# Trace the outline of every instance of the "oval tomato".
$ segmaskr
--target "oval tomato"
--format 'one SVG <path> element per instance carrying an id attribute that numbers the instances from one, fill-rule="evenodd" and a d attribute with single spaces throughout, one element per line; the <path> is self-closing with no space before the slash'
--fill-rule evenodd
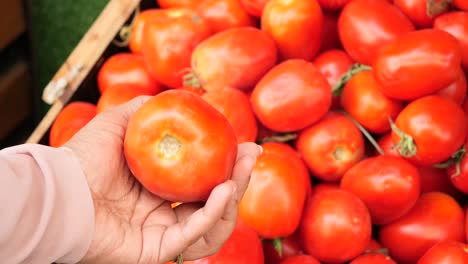
<path id="1" fill-rule="evenodd" d="M 139 86 L 144 89 L 149 93 L 153 93 L 155 94 L 163 90 L 163 88 L 150 74 L 146 67 L 143 56 L 129 53 L 118 53 L 108 58 L 99 70 L 97 77 L 98 87 L 100 92 L 103 93 L 108 88 L 120 84 Z"/>
<path id="2" fill-rule="evenodd" d="M 280 263 L 282 264 L 320 264 L 320 262 L 315 258 L 309 255 L 295 255 L 297 256 L 292 256 L 285 259 Z"/>
<path id="3" fill-rule="evenodd" d="M 199 96 L 183 90 L 168 90 L 157 95 L 150 99 L 136 112 L 132 116 L 129 122 L 125 137 L 124 146 L 125 155 L 129 168 L 138 180 L 147 190 L 164 199 L 171 201 L 186 202 L 201 201 L 207 199 L 212 189 L 219 184 L 227 180 L 231 175 L 237 153 L 237 143 L 235 134 L 227 119 Z"/>
<path id="4" fill-rule="evenodd" d="M 51 127 L 49 138 L 49 145 L 52 147 L 60 147 L 70 140 L 76 133 L 80 130 L 90 121 L 97 115 L 96 106 L 90 103 L 78 101 L 71 103 L 64 107 L 60 113 L 57 116 Z"/>
<path id="5" fill-rule="evenodd" d="M 202 95 L 203 98 L 226 117 L 232 126 L 236 135 L 238 143 L 249 142 L 254 142 L 257 136 L 257 121 L 252 109 L 252 106 L 248 97 L 248 96 L 239 90 L 227 87 L 223 89 L 216 89 L 216 91 L 209 91 Z"/>
<path id="6" fill-rule="evenodd" d="M 444 31 L 432 29 L 425 29 L 412 32 L 399 36 L 386 45 L 379 53 L 373 65 L 373 72 L 376 79 L 380 84 L 382 92 L 388 96 L 397 99 L 406 100 L 410 100 L 431 94 L 441 89 L 446 87 L 458 79 L 461 60 L 461 49 L 456 39 L 452 36 Z"/>
<path id="7" fill-rule="evenodd" d="M 433 24 L 436 17 L 446 12 L 450 9 L 449 1 L 443 0 L 434 1 L 432 0 L 394 0 L 394 4 L 413 22 L 415 26 L 419 28 L 423 28 L 432 27 Z"/>
<path id="8" fill-rule="evenodd" d="M 399 101 L 387 97 L 381 92 L 380 85 L 375 79 L 371 71 L 363 71 L 352 77 L 346 84 L 341 95 L 341 104 L 344 110 L 348 113 L 365 128 L 371 132 L 378 133 L 384 133 L 390 130 L 390 124 L 388 118 L 394 120 L 403 108 L 403 104 Z"/>
<path id="9" fill-rule="evenodd" d="M 434 22 L 434 28 L 446 31 L 452 35 L 458 40 L 460 45 L 462 49 L 462 64 L 465 70 L 468 71 L 468 12 L 449 12 L 451 13 L 444 14 L 438 17 Z"/>
<path id="10" fill-rule="evenodd" d="M 139 96 L 144 95 L 156 95 L 148 92 L 146 89 L 140 88 L 142 87 L 131 85 L 119 84 L 111 87 L 108 87 L 98 100 L 97 107 L 97 112 L 98 114 L 115 108 L 122 104 L 123 104 Z"/>
<path id="11" fill-rule="evenodd" d="M 421 193 L 436 192 L 440 192 L 448 194 L 454 198 L 457 199 L 462 197 L 462 195 L 454 186 L 451 182 L 449 178 L 446 174 L 446 170 L 432 167 L 418 167 L 419 172 L 421 181 Z"/>
<path id="12" fill-rule="evenodd" d="M 156 17 L 160 15 L 164 12 L 162 9 L 147 9 L 138 14 L 135 19 L 132 26 L 129 42 L 129 49 L 134 53 L 142 53 L 143 30 L 146 23 L 154 17 Z"/>
<path id="13" fill-rule="evenodd" d="M 281 241 L 282 247 L 282 256 L 280 257 L 277 250 L 275 249 L 271 240 L 263 240 L 263 247 L 265 258 L 265 263 L 272 264 L 280 264 L 283 259 L 293 256 L 298 255 L 302 253 L 302 249 L 299 243 L 298 238 L 296 238 L 295 234 L 287 237 Z"/>
<path id="14" fill-rule="evenodd" d="M 323 22 L 322 37 L 321 50 L 324 51 L 331 49 L 338 49 L 342 47 L 340 39 L 338 33 L 338 13 L 334 12 L 323 11 Z"/>
<path id="15" fill-rule="evenodd" d="M 457 168 L 456 164 L 454 164 L 447 169 L 447 176 L 450 180 L 454 187 L 465 194 L 468 194 L 468 155 L 465 154 L 461 161 L 460 162 L 459 168 L 460 170 L 457 175 Z M 468 147 L 468 143 L 465 143 L 465 148 L 467 148 Z"/>
<path id="16" fill-rule="evenodd" d="M 192 56 L 192 68 L 203 83 L 210 83 L 217 87 L 229 86 L 235 88 L 245 91 L 251 90 L 267 71 L 275 65 L 277 58 L 277 51 L 274 41 L 265 33 L 253 27 L 246 27 L 244 28 L 234 28 L 219 33 L 206 40 L 197 46 Z"/>
<path id="17" fill-rule="evenodd" d="M 429 249 L 440 241 L 450 240 L 463 242 L 465 238 L 464 221 L 464 214 L 462 209 L 458 203 L 450 196 L 442 193 L 432 192 L 423 194 L 409 213 L 397 220 L 381 228 L 379 233 L 380 241 L 384 247 L 388 249 L 392 257 L 399 263 L 416 263 L 419 258 Z"/>
<path id="18" fill-rule="evenodd" d="M 268 128 L 281 132 L 288 132 L 300 130 L 316 122 L 326 114 L 330 108 L 331 104 L 331 88 L 327 81 L 312 63 L 302 60 L 289 60 L 276 66 L 263 77 L 254 89 L 251 99 L 254 111 L 261 122 Z"/>
<path id="19" fill-rule="evenodd" d="M 350 191 L 362 200 L 366 205 L 371 215 L 373 224 L 382 225 L 392 222 L 404 215 L 414 206 L 420 194 L 420 177 L 417 168 L 407 161 L 401 158 L 389 156 L 378 156 L 366 159 L 358 163 L 346 172 L 341 182 L 341 188 Z"/>
<path id="20" fill-rule="evenodd" d="M 390 256 L 380 253 L 369 253 L 362 255 L 355 259 L 351 262 L 348 264 L 397 264 Z"/>
<path id="21" fill-rule="evenodd" d="M 241 263 L 258 264 L 264 264 L 264 257 L 261 242 L 254 230 L 253 230 L 239 220 L 237 220 L 236 225 L 229 239 L 228 239 L 217 253 L 211 256 L 192 261 L 186 261 L 185 264 L 216 264 L 220 263 L 227 264 L 237 264 Z"/>
<path id="22" fill-rule="evenodd" d="M 245 9 L 250 15 L 260 18 L 263 12 L 263 10 L 269 0 L 240 0 L 241 3 Z"/>
<path id="23" fill-rule="evenodd" d="M 467 93 L 467 83 L 466 76 L 462 69 L 461 68 L 458 70 L 459 74 L 458 78 L 451 84 L 445 88 L 442 89 L 437 92 L 437 94 L 446 98 L 450 99 L 456 103 L 460 105 L 462 105 L 465 100 Z"/>
<path id="24" fill-rule="evenodd" d="M 365 149 L 363 136 L 359 130 L 350 119 L 340 113 L 331 112 L 315 124 L 306 128 L 299 133 L 296 143 L 296 147 L 305 162 L 311 171 L 313 176 L 328 182 L 338 182 L 346 172 L 363 158 Z"/>
<path id="25" fill-rule="evenodd" d="M 371 222 L 369 213 L 366 207 L 362 201 L 350 192 L 343 190 L 328 190 L 316 194 L 309 199 L 305 207 L 300 229 L 304 250 L 309 254 L 324 262 L 339 263 L 345 262 L 355 258 L 363 252 L 369 243 L 371 238 Z"/>
<path id="26" fill-rule="evenodd" d="M 354 0 L 344 7 L 340 15 L 338 22 L 338 30 L 340 38 L 344 48 L 351 57 L 357 62 L 365 64 L 371 64 L 382 47 L 391 40 L 403 33 L 413 31 L 414 27 L 409 19 L 403 13 L 390 3 L 386 1 L 376 0 Z"/>
<path id="27" fill-rule="evenodd" d="M 270 0 L 267 4 L 263 12 L 261 20 L 261 26 L 262 30 L 268 33 L 275 41 L 278 48 L 280 59 L 284 60 L 293 59 L 298 59 L 311 60 L 317 54 L 320 49 L 323 23 L 323 15 L 319 3 L 315 0 Z"/>
<path id="28" fill-rule="evenodd" d="M 303 162 L 291 147 L 282 143 L 267 143 L 262 145 L 264 151 L 258 158 L 251 175 L 251 179 L 247 189 L 240 203 L 239 210 L 239 214 L 241 219 L 255 230 L 262 238 L 271 239 L 285 237 L 293 234 L 299 224 L 306 197 L 307 186 L 310 182 L 306 166 Z"/>
<path id="29" fill-rule="evenodd" d="M 417 264 L 464 264 L 468 263 L 468 245 L 462 243 L 451 241 L 445 241 L 437 244 L 431 248 L 418 260 Z"/>
<path id="30" fill-rule="evenodd" d="M 346 72 L 353 66 L 354 62 L 347 53 L 342 50 L 336 49 L 330 49 L 318 55 L 313 61 L 313 63 L 326 79 L 331 86 L 335 85 Z"/>
<path id="31" fill-rule="evenodd" d="M 159 7 L 164 8 L 189 8 L 194 10 L 203 0 L 156 0 L 158 3 Z"/>
<path id="32" fill-rule="evenodd" d="M 414 163 L 421 166 L 430 166 L 448 160 L 463 144 L 467 134 L 466 117 L 464 112 L 459 105 L 448 99 L 438 96 L 427 96 L 412 102 L 404 108 L 398 116 L 395 123 L 397 129 L 393 129 L 392 136 L 394 144 L 398 144 L 400 154 L 408 158 Z M 398 129 L 407 135 L 401 137 L 399 134 Z M 413 141 L 414 147 L 409 146 L 409 141 Z"/>
<path id="33" fill-rule="evenodd" d="M 243 8 L 239 1 L 240 0 L 205 0 L 200 3 L 197 9 L 198 13 L 210 24 L 214 32 L 219 32 L 230 28 L 239 27 L 256 26 L 256 22 Z"/>
<path id="34" fill-rule="evenodd" d="M 143 31 L 143 54 L 149 70 L 153 77 L 161 83 L 169 87 L 174 88 L 182 86 L 182 82 L 184 70 L 190 67 L 190 59 L 195 46 L 211 35 L 212 31 L 208 22 L 195 12 L 187 9 L 167 9 L 161 15 L 155 16 L 145 24 Z"/>

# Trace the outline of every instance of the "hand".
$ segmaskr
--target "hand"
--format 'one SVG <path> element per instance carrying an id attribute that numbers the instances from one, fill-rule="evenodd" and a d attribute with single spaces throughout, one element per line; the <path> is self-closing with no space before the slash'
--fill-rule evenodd
<path id="1" fill-rule="evenodd" d="M 122 106 L 98 116 L 79 132 L 66 144 L 78 157 L 86 175 L 94 201 L 96 219 L 95 232 L 91 247 L 82 261 L 84 263 L 165 263 L 175 259 L 180 253 L 185 260 L 197 259 L 216 253 L 230 236 L 236 222 L 238 205 L 247 187 L 256 158 L 261 152 L 260 148 L 254 143 L 239 144 L 237 161 L 231 179 L 217 186 L 213 191 L 205 204 L 190 203 L 181 205 L 172 210 L 170 203 L 146 191 L 132 175 L 126 163 L 123 151 L 123 141 L 128 121 L 131 116 L 149 97 L 139 97 Z"/>

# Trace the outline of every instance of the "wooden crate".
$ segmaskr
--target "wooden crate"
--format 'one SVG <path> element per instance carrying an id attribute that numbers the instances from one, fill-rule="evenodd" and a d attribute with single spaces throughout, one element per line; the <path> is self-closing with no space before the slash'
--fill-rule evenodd
<path id="1" fill-rule="evenodd" d="M 68 85 L 61 96 L 56 100 L 47 113 L 28 139 L 26 143 L 33 143 L 48 144 L 49 132 L 51 126 L 57 116 L 63 108 L 70 102 L 78 100 L 96 103 L 99 96 L 96 80 L 96 75 L 104 60 L 113 54 L 124 50 L 112 44 L 112 40 L 116 39 L 121 28 L 130 20 L 137 9 L 156 8 L 156 1 L 152 0 L 111 0 L 107 5 L 91 27 L 52 79 L 48 86 L 55 84 L 66 76 L 74 75 L 73 79 L 69 80 Z"/>

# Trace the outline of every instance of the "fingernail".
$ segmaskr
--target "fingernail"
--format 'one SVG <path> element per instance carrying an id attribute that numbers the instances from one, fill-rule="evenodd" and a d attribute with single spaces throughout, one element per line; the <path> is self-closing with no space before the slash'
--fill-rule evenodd
<path id="1" fill-rule="evenodd" d="M 260 150 L 260 154 L 264 153 L 263 152 L 263 149 L 261 145 L 257 145 Z"/>

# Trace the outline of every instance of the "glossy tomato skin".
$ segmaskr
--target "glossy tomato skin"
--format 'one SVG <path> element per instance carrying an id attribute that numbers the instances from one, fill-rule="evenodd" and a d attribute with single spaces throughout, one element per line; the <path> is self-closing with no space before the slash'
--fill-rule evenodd
<path id="1" fill-rule="evenodd" d="M 206 40 L 197 46 L 193 53 L 191 62 L 192 68 L 203 82 L 212 84 L 218 87 L 228 86 L 245 91 L 251 90 L 267 71 L 271 69 L 276 64 L 277 58 L 277 50 L 274 41 L 264 32 L 252 27 L 245 27 L 241 28 L 233 28 L 219 33 Z"/>
<path id="2" fill-rule="evenodd" d="M 423 194 L 411 211 L 404 216 L 388 225 L 382 227 L 379 232 L 380 241 L 384 247 L 388 249 L 391 256 L 399 263 L 416 263 L 419 258 L 428 250 L 440 241 L 449 240 L 463 242 L 465 238 L 464 215 L 462 208 L 453 198 L 446 194 L 435 192 Z"/>
<path id="3" fill-rule="evenodd" d="M 449 34 L 443 31 L 434 29 L 425 29 L 404 34 L 394 39 L 383 48 L 376 58 L 373 65 L 373 72 L 376 79 L 380 84 L 382 92 L 388 96 L 396 99 L 407 100 L 413 100 L 433 93 L 441 89 L 446 87 L 458 79 L 461 60 L 461 51 L 460 46 L 455 38 Z"/>
<path id="4" fill-rule="evenodd" d="M 254 142 L 257 136 L 258 127 L 257 126 L 257 121 L 252 109 L 248 96 L 239 90 L 233 88 L 226 87 L 207 92 L 201 97 L 209 103 L 226 117 L 232 126 L 236 135 L 238 143 L 249 142 Z"/>
<path id="5" fill-rule="evenodd" d="M 262 78 L 253 91 L 251 99 L 254 111 L 259 119 L 266 127 L 279 132 L 288 132 L 300 130 L 316 122 L 326 114 L 331 106 L 331 88 L 327 81 L 312 63 L 302 60 L 289 60 L 277 65 Z"/>
<path id="6" fill-rule="evenodd" d="M 287 237 L 282 240 L 282 256 L 280 257 L 277 250 L 274 248 L 271 240 L 263 240 L 263 247 L 265 258 L 265 263 L 272 264 L 280 264 L 283 259 L 297 255 L 302 254 L 302 249 L 298 240 L 296 237 L 296 233 L 291 236 Z"/>
<path id="7" fill-rule="evenodd" d="M 386 1 L 376 0 L 354 0 L 344 7 L 340 15 L 338 22 L 338 30 L 341 41 L 346 52 L 357 62 L 369 65 L 372 63 L 380 49 L 391 40 L 403 33 L 413 31 L 414 27 L 410 20 L 399 10 L 394 6 Z"/>
<path id="8" fill-rule="evenodd" d="M 129 41 L 129 48 L 132 53 L 142 53 L 143 30 L 145 25 L 147 21 L 151 20 L 154 17 L 159 15 L 164 12 L 163 10 L 159 9 L 147 9 L 138 14 L 133 23 L 133 25 L 131 31 L 131 35 Z"/>
<path id="9" fill-rule="evenodd" d="M 371 215 L 373 224 L 380 225 L 387 224 L 399 218 L 408 212 L 415 204 L 420 194 L 420 176 L 416 167 L 404 159 L 390 156 L 376 156 L 364 160 L 358 163 L 345 173 L 341 182 L 341 188 L 350 191 L 362 200 L 366 205 Z"/>
<path id="10" fill-rule="evenodd" d="M 237 27 L 246 27 L 250 26 L 255 27 L 256 23 L 255 19 L 250 16 L 244 9 L 239 1 L 240 0 L 205 0 L 200 3 L 197 9 L 198 13 L 210 24 L 214 32 L 220 32 L 227 29 Z"/>
<path id="11" fill-rule="evenodd" d="M 177 89 L 163 92 L 151 98 L 131 117 L 126 133 L 124 144 L 124 151 L 129 168 L 142 185 L 149 191 L 168 201 L 189 202 L 206 200 L 214 187 L 230 178 L 237 154 L 237 143 L 235 134 L 227 119 L 199 96 L 189 92 Z"/>
<path id="12" fill-rule="evenodd" d="M 350 262 L 350 264 L 397 264 L 390 256 L 380 253 L 368 253 L 363 255 L 362 255 Z"/>
<path id="13" fill-rule="evenodd" d="M 462 105 L 465 100 L 467 93 L 467 83 L 466 76 L 463 70 L 459 68 L 459 74 L 457 79 L 452 83 L 445 88 L 444 88 L 440 90 L 435 93 L 451 100 L 460 105 Z"/>
<path id="14" fill-rule="evenodd" d="M 464 156 L 460 162 L 460 171 L 458 175 L 457 176 L 457 171 L 456 164 L 453 165 L 448 168 L 446 174 L 448 178 L 455 188 L 464 193 L 464 194 L 468 194 L 468 155 L 464 155 Z M 468 143 L 465 143 L 465 148 L 468 147 Z"/>
<path id="15" fill-rule="evenodd" d="M 49 138 L 49 145 L 52 147 L 60 147 L 68 141 L 82 128 L 97 115 L 96 106 L 90 103 L 78 101 L 71 103 L 64 107 L 60 113 L 57 116 L 54 122 L 51 127 Z"/>
<path id="16" fill-rule="evenodd" d="M 365 128 L 371 132 L 378 133 L 384 133 L 390 130 L 390 124 L 388 118 L 394 120 L 403 108 L 402 102 L 388 97 L 381 92 L 380 85 L 375 79 L 371 71 L 363 71 L 354 76 L 348 81 L 343 90 L 341 96 L 341 104 L 344 110 L 348 113 Z"/>
<path id="17" fill-rule="evenodd" d="M 332 12 L 324 10 L 323 13 L 323 21 L 322 38 L 321 51 L 325 51 L 331 49 L 339 49 L 342 47 L 340 39 L 338 32 L 338 17 L 339 13 L 335 12 Z"/>
<path id="18" fill-rule="evenodd" d="M 317 54 L 320 49 L 323 23 L 323 15 L 319 4 L 317 0 L 271 0 L 266 5 L 261 18 L 261 26 L 262 30 L 268 33 L 275 41 L 278 48 L 279 54 L 281 60 L 298 59 L 311 60 Z"/>
<path id="19" fill-rule="evenodd" d="M 191 56 L 194 49 L 198 44 L 207 38 L 212 35 L 212 30 L 208 22 L 204 19 L 196 12 L 188 9 L 167 9 L 161 15 L 155 16 L 145 24 L 143 31 L 143 45 L 142 49 L 145 60 L 149 70 L 153 77 L 161 83 L 169 87 L 174 88 L 182 86 L 183 74 L 184 70 L 190 67 Z"/>
<path id="20" fill-rule="evenodd" d="M 431 2 L 424 0 L 394 0 L 394 4 L 413 22 L 416 27 L 421 28 L 425 28 L 432 27 L 433 23 L 437 16 L 448 11 L 450 7 L 447 1 L 435 1 L 431 4 Z"/>
<path id="21" fill-rule="evenodd" d="M 239 210 L 240 217 L 245 223 L 253 228 L 262 238 L 271 239 L 285 237 L 294 233 L 298 226 L 301 218 L 302 212 L 306 197 L 307 186 L 310 182 L 308 172 L 306 166 L 293 149 L 288 145 L 281 143 L 266 143 L 262 144 L 263 152 L 258 158 L 253 170 L 248 188 L 240 203 Z"/>
<path id="22" fill-rule="evenodd" d="M 282 264 L 320 264 L 320 262 L 315 258 L 309 255 L 295 255 L 297 256 L 292 256 L 285 259 L 280 263 Z"/>
<path id="23" fill-rule="evenodd" d="M 459 242 L 449 241 L 445 241 L 437 244 L 431 248 L 418 260 L 417 264 L 464 264 L 468 263 L 468 245 Z"/>
<path id="24" fill-rule="evenodd" d="M 259 18 L 262 16 L 263 10 L 269 0 L 240 0 L 241 3 L 246 11 L 251 15 Z"/>
<path id="25" fill-rule="evenodd" d="M 371 221 L 369 213 L 366 207 L 362 201 L 350 192 L 343 190 L 328 190 L 316 194 L 309 199 L 305 207 L 300 229 L 304 250 L 309 254 L 315 257 L 322 262 L 337 263 L 342 263 L 353 259 L 363 253 L 370 241 L 371 237 Z"/>
<path id="26" fill-rule="evenodd" d="M 338 49 L 330 49 L 319 54 L 312 62 L 327 80 L 330 85 L 331 86 L 335 85 L 344 74 L 349 71 L 354 62 L 351 58 L 345 51 Z"/>
<path id="27" fill-rule="evenodd" d="M 97 112 L 98 114 L 115 108 L 122 104 L 123 104 L 139 96 L 145 95 L 149 96 L 156 95 L 149 92 L 145 89 L 138 86 L 122 84 L 118 84 L 107 88 L 103 93 L 99 99 L 97 105 Z"/>
<path id="28" fill-rule="evenodd" d="M 157 0 L 158 6 L 165 9 L 172 8 L 187 8 L 195 10 L 195 8 L 204 0 Z"/>
<path id="29" fill-rule="evenodd" d="M 458 40 L 460 45 L 462 49 L 462 64 L 465 70 L 468 71 L 468 13 L 459 11 L 457 12 L 452 12 L 439 16 L 434 22 L 434 28 L 442 30 L 447 32 L 454 36 Z"/>
<path id="30" fill-rule="evenodd" d="M 299 133 L 296 143 L 296 148 L 311 171 L 313 176 L 328 182 L 338 182 L 347 171 L 364 157 L 365 144 L 362 134 L 352 121 L 342 114 L 334 112 L 330 112 L 318 122 L 311 126 L 306 128 Z"/>
<path id="31" fill-rule="evenodd" d="M 429 166 L 448 160 L 463 144 L 467 135 L 466 117 L 464 112 L 460 106 L 448 99 L 438 96 L 427 96 L 412 102 L 404 108 L 398 116 L 395 123 L 400 130 L 412 137 L 417 147 L 416 155 L 409 158 L 413 163 L 422 166 Z M 394 144 L 398 143 L 400 138 L 397 132 L 393 129 L 392 136 Z"/>
<path id="32" fill-rule="evenodd" d="M 97 77 L 98 87 L 100 92 L 102 93 L 109 87 L 119 84 L 124 84 L 140 86 L 148 91 L 148 93 L 152 93 L 156 94 L 164 89 L 150 74 L 146 66 L 143 56 L 129 53 L 118 53 L 108 58 L 100 68 Z"/>

